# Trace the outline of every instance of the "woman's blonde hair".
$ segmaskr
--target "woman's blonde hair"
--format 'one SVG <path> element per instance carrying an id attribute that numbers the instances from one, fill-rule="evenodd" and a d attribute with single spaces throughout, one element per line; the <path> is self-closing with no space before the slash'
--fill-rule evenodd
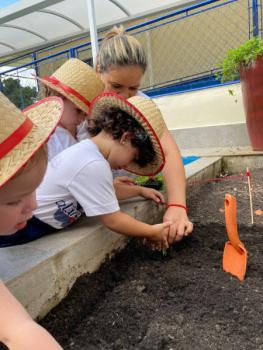
<path id="1" fill-rule="evenodd" d="M 100 73 L 107 72 L 111 66 L 116 66 L 137 65 L 141 67 L 145 72 L 147 64 L 146 55 L 142 46 L 137 39 L 125 33 L 123 26 L 118 27 L 114 26 L 112 30 L 107 33 L 105 38 L 102 43 L 98 54 L 97 59 L 96 65 L 100 72 Z"/>

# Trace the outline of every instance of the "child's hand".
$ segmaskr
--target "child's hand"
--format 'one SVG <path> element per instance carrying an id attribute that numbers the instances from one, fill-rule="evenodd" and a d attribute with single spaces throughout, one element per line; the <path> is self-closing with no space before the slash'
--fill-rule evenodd
<path id="1" fill-rule="evenodd" d="M 143 244 L 149 247 L 151 250 L 156 251 L 165 251 L 168 249 L 161 244 L 162 243 L 157 242 L 157 243 L 148 239 L 147 241 L 146 237 L 143 241 Z"/>
<path id="2" fill-rule="evenodd" d="M 141 187 L 141 196 L 145 198 L 150 199 L 157 203 L 164 203 L 164 199 L 163 194 L 156 190 L 151 188 Z"/>
<path id="3" fill-rule="evenodd" d="M 134 181 L 131 177 L 127 176 L 118 176 L 120 177 L 115 177 L 113 181 L 114 186 L 121 184 L 123 184 L 134 185 Z"/>
<path id="4" fill-rule="evenodd" d="M 152 225 L 152 234 L 146 239 L 149 241 L 154 245 L 163 248 L 161 249 L 165 249 L 169 248 L 168 238 L 169 236 L 169 230 L 172 223 L 173 222 L 166 222 L 160 224 Z"/>

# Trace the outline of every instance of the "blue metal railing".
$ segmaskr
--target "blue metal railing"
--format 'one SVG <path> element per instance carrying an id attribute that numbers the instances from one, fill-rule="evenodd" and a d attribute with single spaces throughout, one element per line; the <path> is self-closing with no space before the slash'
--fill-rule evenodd
<path id="1" fill-rule="evenodd" d="M 253 24 L 253 36 L 258 36 L 259 34 L 259 26 L 258 9 L 258 0 L 252 0 L 252 8 Z"/>
<path id="2" fill-rule="evenodd" d="M 165 25 L 184 19 L 188 18 L 192 16 L 212 10 L 220 7 L 228 5 L 228 4 L 237 2 L 239 0 L 232 0 L 226 1 L 223 3 L 219 3 L 218 5 L 209 7 L 209 8 L 194 12 L 193 14 L 189 14 L 189 12 L 193 11 L 199 8 L 212 4 L 216 2 L 220 2 L 220 0 L 208 0 L 188 7 L 180 10 L 175 11 L 163 16 L 158 17 L 152 20 L 144 22 L 140 24 L 130 27 L 126 29 L 127 32 L 139 29 L 143 27 L 148 26 L 154 23 L 162 21 L 169 18 L 177 16 L 181 14 L 186 13 L 186 15 L 181 17 L 178 19 L 174 19 L 171 21 L 166 22 L 162 25 Z M 160 25 L 157 26 L 148 28 L 148 30 L 151 29 L 156 28 L 162 26 Z M 135 33 L 138 34 L 139 32 Z"/>
<path id="3" fill-rule="evenodd" d="M 191 17 L 232 4 L 240 2 L 238 0 L 207 0 L 194 5 L 189 6 L 185 8 L 170 12 L 169 13 L 131 27 L 126 29 L 127 32 L 132 32 L 133 35 L 138 35 L 147 31 L 166 26 L 172 23 L 185 20 Z M 163 88 L 163 91 L 176 91 L 178 92 L 188 90 L 199 88 L 209 87 L 220 84 L 215 78 L 215 69 L 212 70 L 200 72 L 195 75 L 186 75 L 177 80 L 173 80 L 167 81 L 158 85 L 150 86 L 146 89 L 151 95 L 155 89 L 159 93 Z M 33 60 L 17 67 L 11 68 L 0 73 L 0 79 L 2 74 L 3 75 L 9 74 L 20 69 L 32 67 L 38 72 L 39 66 L 44 63 L 49 63 L 61 59 L 72 57 L 78 57 L 83 52 L 91 50 L 91 43 L 87 42 L 61 51 L 38 59 L 37 56 L 37 52 L 43 54 L 47 49 L 47 48 L 32 52 L 27 55 L 23 55 L 16 59 L 4 62 L 0 65 L 7 65 L 23 58 L 32 57 Z M 248 21 L 249 29 L 248 38 L 252 34 L 253 36 L 261 34 L 262 28 L 262 7 L 261 0 L 248 0 Z M 174 90 L 172 89 L 171 85 L 175 86 Z M 103 39 L 99 38 L 99 42 Z"/>
<path id="4" fill-rule="evenodd" d="M 126 32 L 130 32 L 141 28 L 167 19 L 173 17 L 177 16 L 184 13 L 188 14 L 182 18 L 178 19 L 174 19 L 173 21 L 164 23 L 163 25 L 166 25 L 172 22 L 174 22 L 194 15 L 200 13 L 219 7 L 224 6 L 230 3 L 236 2 L 239 0 L 230 0 L 212 7 L 208 9 L 204 9 L 194 14 L 189 15 L 189 12 L 193 11 L 199 8 L 215 3 L 218 3 L 222 0 L 206 0 L 208 1 L 201 2 L 195 5 L 189 6 L 180 10 L 174 11 L 162 16 L 160 16 L 152 20 L 144 22 L 135 26 L 130 27 L 126 29 Z M 67 53 L 69 57 L 76 57 L 75 53 L 78 49 L 91 46 L 91 42 L 88 43 L 77 45 L 70 48 L 51 55 L 47 55 L 46 57 L 39 59 L 34 60 L 28 63 L 8 70 L 0 73 L 0 75 L 3 75 L 19 69 L 34 65 L 61 55 Z M 3 65 L 8 65 L 8 63 L 12 63 L 15 59 L 9 61 L 5 61 L 4 64 L 0 64 L 0 68 Z M 136 35 L 144 31 L 140 31 L 133 34 Z M 37 54 L 33 52 L 29 54 L 34 56 Z M 100 42 L 104 38 L 99 38 L 98 41 Z M 47 49 L 43 49 L 38 52 L 42 52 Z M 154 29 L 152 27 L 145 30 Z M 28 56 L 19 56 L 24 58 Z"/>

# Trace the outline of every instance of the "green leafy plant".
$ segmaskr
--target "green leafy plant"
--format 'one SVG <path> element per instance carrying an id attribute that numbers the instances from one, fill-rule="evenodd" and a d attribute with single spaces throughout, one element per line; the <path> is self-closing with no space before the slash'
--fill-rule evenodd
<path id="1" fill-rule="evenodd" d="M 217 79 L 221 80 L 221 82 L 232 81 L 238 78 L 241 67 L 244 67 L 249 65 L 256 60 L 258 56 L 263 54 L 263 40 L 258 37 L 253 37 L 245 42 L 245 43 L 234 49 L 231 49 L 227 51 L 225 59 L 221 63 L 219 67 L 222 71 L 216 75 Z"/>
<path id="2" fill-rule="evenodd" d="M 160 190 L 163 188 L 163 175 L 160 173 L 152 177 L 146 176 L 140 176 L 136 177 L 135 182 L 136 184 L 141 186 L 150 187 Z"/>

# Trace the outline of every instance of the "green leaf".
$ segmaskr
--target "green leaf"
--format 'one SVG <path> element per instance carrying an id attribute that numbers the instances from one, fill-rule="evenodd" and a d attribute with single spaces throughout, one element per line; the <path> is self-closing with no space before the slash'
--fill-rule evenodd
<path id="1" fill-rule="evenodd" d="M 226 52 L 226 56 L 224 60 L 220 63 L 218 68 L 220 68 L 221 72 L 216 74 L 217 79 L 221 80 L 221 82 L 232 81 L 238 78 L 240 71 L 241 67 L 245 67 L 250 65 L 254 61 L 258 58 L 257 57 L 263 54 L 263 40 L 258 37 L 253 37 L 235 49 L 231 49 Z"/>

